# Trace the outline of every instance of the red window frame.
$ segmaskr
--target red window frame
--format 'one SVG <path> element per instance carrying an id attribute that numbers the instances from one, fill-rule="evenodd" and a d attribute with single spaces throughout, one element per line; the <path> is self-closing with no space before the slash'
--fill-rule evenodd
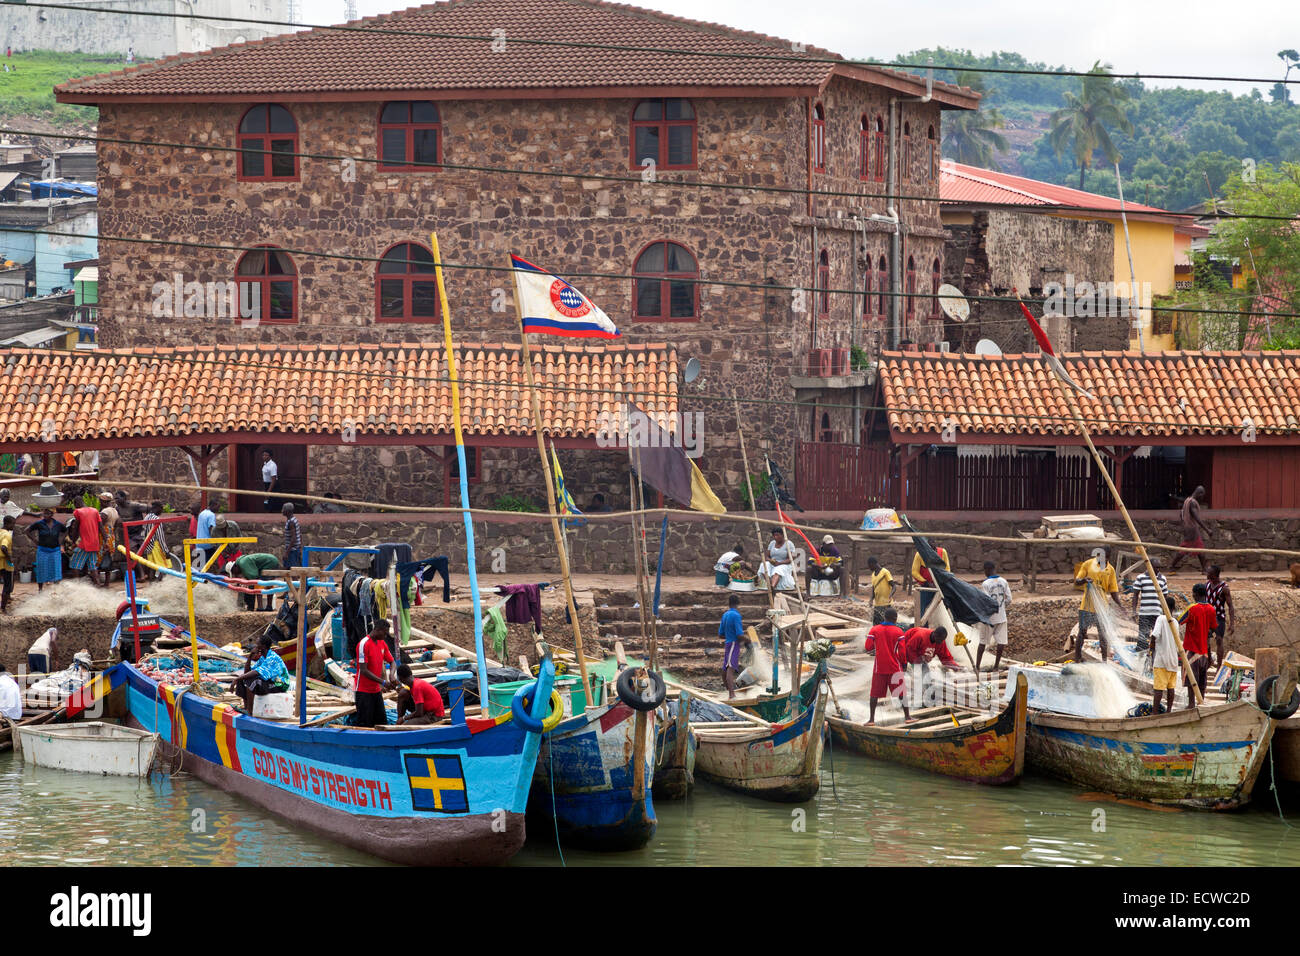
<path id="1" fill-rule="evenodd" d="M 246 301 L 242 286 L 251 285 L 258 288 L 259 311 L 256 317 L 257 324 L 291 325 L 299 321 L 298 300 L 298 274 L 291 256 L 278 247 L 270 245 L 261 245 L 248 250 L 242 254 L 237 262 L 235 271 L 236 293 L 240 304 Z M 276 285 L 281 285 L 290 284 L 292 315 L 287 318 L 272 318 L 272 295 Z M 247 258 L 254 253 L 263 254 L 263 271 L 259 273 L 245 273 L 241 271 Z M 289 263 L 292 273 L 270 271 L 275 257 L 265 253 L 275 252 Z"/>
<path id="2" fill-rule="evenodd" d="M 812 151 L 813 173 L 826 173 L 825 110 L 823 104 L 818 101 L 813 108 L 811 133 L 812 137 Z"/>
<path id="3" fill-rule="evenodd" d="M 646 99 L 637 102 L 630 113 L 629 126 L 629 169 L 642 170 L 644 161 L 647 157 L 637 155 L 637 130 L 642 129 L 655 129 L 658 135 L 658 156 L 654 157 L 657 169 L 676 170 L 693 170 L 698 168 L 698 138 L 697 115 L 691 99 L 676 97 Z M 689 129 L 691 156 L 688 164 L 668 163 L 670 137 L 669 132 L 670 128 Z M 669 102 L 681 103 L 690 114 L 689 118 L 667 119 Z M 645 104 L 658 104 L 658 119 L 638 119 L 637 114 Z"/>
<path id="4" fill-rule="evenodd" d="M 402 323 L 429 324 L 441 322 L 441 302 L 436 290 L 436 283 L 431 250 L 419 243 L 407 241 L 394 244 L 384 251 L 375 270 L 375 322 L 380 323 Z M 432 286 L 433 315 L 413 314 L 413 287 L 417 282 Z M 400 282 L 402 311 L 400 315 L 384 314 L 383 286 L 385 282 Z M 428 255 L 428 269 L 417 269 L 412 266 L 417 261 L 413 255 L 413 248 Z M 392 262 L 405 265 L 406 271 L 383 271 L 384 262 Z"/>
<path id="5" fill-rule="evenodd" d="M 912 156 L 910 122 L 904 122 L 903 127 L 901 169 L 902 172 L 901 181 L 906 182 L 912 182 Z"/>
<path id="6" fill-rule="evenodd" d="M 874 289 L 873 286 L 873 274 L 870 263 L 865 271 L 863 293 L 864 291 L 863 319 L 868 320 L 876 318 L 873 308 Z"/>
<path id="7" fill-rule="evenodd" d="M 828 318 L 830 313 L 830 268 L 828 250 L 824 248 L 819 251 L 817 269 L 817 314 L 819 318 Z"/>
<path id="8" fill-rule="evenodd" d="M 870 148 L 872 137 L 869 117 L 864 113 L 860 120 L 860 134 L 859 143 L 860 149 L 859 180 L 865 182 L 870 181 L 872 177 L 870 158 Z"/>
<path id="9" fill-rule="evenodd" d="M 941 264 L 939 259 L 935 258 L 932 265 L 931 277 L 932 281 L 932 317 L 939 318 L 942 314 L 938 293 L 939 288 L 942 283 Z"/>
<path id="10" fill-rule="evenodd" d="M 936 138 L 934 125 L 929 125 L 927 138 L 929 147 L 929 173 L 931 182 L 937 182 L 939 177 L 939 144 Z"/>
<path id="11" fill-rule="evenodd" d="M 877 279 L 879 315 L 882 320 L 889 316 L 888 301 L 890 290 L 889 269 L 887 257 L 881 255 L 878 261 L 877 268 Z"/>
<path id="12" fill-rule="evenodd" d="M 905 276 L 907 297 L 906 298 L 905 314 L 908 320 L 914 319 L 916 311 L 915 307 L 916 301 L 915 294 L 917 290 L 916 285 L 917 280 L 914 257 L 909 254 Z"/>
<path id="13" fill-rule="evenodd" d="M 421 172 L 438 168 L 425 162 L 415 163 L 414 151 L 418 133 L 433 131 L 436 135 L 434 164 L 442 163 L 444 136 L 440 110 L 435 102 L 423 100 L 419 101 L 389 101 L 382 104 L 377 115 L 377 128 L 376 137 L 378 169 L 384 172 Z M 384 133 L 398 131 L 403 132 L 405 151 L 405 162 L 400 164 L 389 164 L 384 161 Z M 384 114 L 392 108 L 406 106 L 406 120 L 402 122 L 384 121 Z M 417 121 L 413 119 L 416 105 L 431 107 L 435 118 L 431 121 L 425 120 Z"/>
<path id="14" fill-rule="evenodd" d="M 886 170 L 888 146 L 888 133 L 883 119 L 878 113 L 874 122 L 875 156 L 875 181 L 883 184 L 886 180 Z"/>
<path id="15" fill-rule="evenodd" d="M 672 322 L 696 322 L 700 320 L 699 297 L 699 279 L 698 259 L 688 247 L 677 241 L 659 239 L 646 244 L 634 258 L 632 292 L 632 319 L 639 321 Z M 690 280 L 691 312 L 689 316 L 672 316 L 672 283 Z M 659 282 L 659 310 L 657 314 L 641 313 L 640 308 L 639 286 L 640 282 Z M 694 271 L 668 271 L 669 246 L 679 248 L 695 266 Z M 660 270 L 642 270 L 642 262 L 655 246 L 663 246 L 662 257 L 664 268 Z"/>
<path id="16" fill-rule="evenodd" d="M 237 182 L 294 182 L 300 180 L 299 137 L 297 120 L 288 108 L 274 103 L 258 103 L 248 108 L 242 116 L 237 127 Z M 292 153 L 293 171 L 291 175 L 272 175 L 274 153 Z M 272 110 L 280 110 L 287 116 L 293 127 L 292 131 L 272 131 Z M 252 151 L 250 155 L 259 156 L 262 162 L 262 174 L 245 174 L 245 150 Z M 256 110 L 264 110 L 263 128 L 246 130 L 245 126 L 255 123 L 253 115 Z"/>

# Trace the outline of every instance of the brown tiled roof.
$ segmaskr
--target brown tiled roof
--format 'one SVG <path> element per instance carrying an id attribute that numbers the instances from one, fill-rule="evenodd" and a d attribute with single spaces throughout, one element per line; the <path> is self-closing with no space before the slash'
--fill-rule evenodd
<path id="1" fill-rule="evenodd" d="M 1095 396 L 1095 400 L 1078 397 L 1083 418 L 1095 436 L 1156 440 L 1195 436 L 1240 436 L 1248 417 L 1259 437 L 1300 433 L 1300 352 L 1084 352 L 1060 356 L 1071 377 Z M 1073 436 L 1077 433 L 1062 386 L 1040 354 L 991 356 L 962 354 L 885 352 L 880 359 L 880 380 L 890 428 L 897 435 L 942 433 L 946 422 L 956 426 L 960 441 L 977 441 L 969 435 Z"/>
<path id="2" fill-rule="evenodd" d="M 611 88 L 820 88 L 836 70 L 855 76 L 874 73 L 879 81 L 923 91 L 921 78 L 899 71 L 852 67 L 817 61 L 839 56 L 812 47 L 795 54 L 789 41 L 600 0 L 452 0 L 356 21 L 354 26 L 403 32 L 387 34 L 319 29 L 172 57 L 117 72 L 73 80 L 55 88 L 63 102 L 96 102 L 111 98 L 244 98 L 274 94 L 290 100 L 296 95 L 339 98 L 369 91 L 535 91 Z M 935 82 L 934 95 L 937 102 L 973 107 L 976 97 L 969 90 Z M 490 49 L 497 31 L 504 31 L 505 49 L 497 54 Z M 527 44 L 524 39 L 594 46 Z M 745 54 L 778 55 L 779 59 L 746 59 Z M 418 36 L 411 33 L 436 33 L 450 36 Z"/>
<path id="3" fill-rule="evenodd" d="M 222 346 L 189 350 L 162 348 L 84 352 L 15 349 L 0 352 L 0 443 L 177 436 L 201 437 L 241 432 L 339 436 L 349 420 L 360 435 L 423 436 L 451 434 L 453 428 L 443 349 L 421 343 L 343 348 Z M 615 416 L 622 391 L 661 396 L 647 401 L 649 409 L 664 416 L 676 414 L 678 373 L 675 351 L 662 343 L 631 346 L 534 348 L 533 357 L 546 430 L 555 437 L 588 438 L 596 436 L 603 411 Z M 468 436 L 524 436 L 534 432 L 518 345 L 472 345 L 457 348 L 464 428 Z"/>

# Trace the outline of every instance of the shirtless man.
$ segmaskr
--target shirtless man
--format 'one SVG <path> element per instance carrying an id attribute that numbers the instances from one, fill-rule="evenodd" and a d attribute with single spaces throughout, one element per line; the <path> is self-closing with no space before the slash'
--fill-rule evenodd
<path id="1" fill-rule="evenodd" d="M 1197 486 L 1190 496 L 1186 498 L 1182 506 L 1181 515 L 1183 534 L 1182 547 L 1190 549 L 1204 548 L 1204 539 L 1210 537 L 1210 531 L 1201 518 L 1201 505 L 1206 495 L 1204 486 Z M 1181 562 L 1191 553 L 1198 559 L 1203 573 L 1207 570 L 1207 563 L 1204 554 L 1198 550 L 1190 551 L 1181 551 L 1175 556 L 1169 568 L 1170 573 L 1176 571 Z"/>

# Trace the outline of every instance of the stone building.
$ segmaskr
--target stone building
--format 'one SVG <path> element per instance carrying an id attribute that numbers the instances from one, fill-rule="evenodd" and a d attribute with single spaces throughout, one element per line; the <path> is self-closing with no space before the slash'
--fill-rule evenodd
<path id="1" fill-rule="evenodd" d="M 828 52 L 745 32 L 595 0 L 455 0 L 363 21 L 401 34 L 312 31 L 207 52 L 61 85 L 57 99 L 100 108 L 100 342 L 103 347 L 253 345 L 263 349 L 441 341 L 441 321 L 429 281 L 429 232 L 438 233 L 457 341 L 509 343 L 518 339 L 508 256 L 516 253 L 572 281 L 617 322 L 629 347 L 666 342 L 680 367 L 697 358 L 703 373 L 680 389 L 680 411 L 703 416 L 703 469 L 715 484 L 734 487 L 740 473 L 732 395 L 740 397 L 752 458 L 763 449 L 788 468 L 801 441 L 857 441 L 869 375 L 850 366 L 853 347 L 870 357 L 902 340 L 931 343 L 943 334 L 932 292 L 943 267 L 937 153 L 941 110 L 975 107 L 976 93 L 895 71 L 853 65 Z M 257 322 L 160 305 L 160 295 L 179 285 L 234 282 L 261 310 Z M 355 474 L 395 467 L 363 447 L 348 450 L 346 462 L 324 445 L 306 444 L 286 453 L 321 492 Z M 526 450 L 485 443 L 475 453 L 480 499 L 539 485 Z M 390 493 L 410 503 L 441 504 L 447 495 L 445 465 L 414 454 L 402 462 L 407 481 Z M 590 452 L 592 466 L 565 464 L 576 494 L 626 492 L 609 452 Z M 256 450 L 232 445 L 228 470 L 245 482 L 238 459 Z M 194 148 L 144 145 L 157 139 Z"/>

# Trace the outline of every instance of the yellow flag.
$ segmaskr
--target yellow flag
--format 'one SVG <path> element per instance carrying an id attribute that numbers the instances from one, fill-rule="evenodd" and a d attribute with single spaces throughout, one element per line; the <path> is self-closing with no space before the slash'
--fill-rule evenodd
<path id="1" fill-rule="evenodd" d="M 692 495 L 690 505 L 692 509 L 714 513 L 726 513 L 727 509 L 709 486 L 699 468 L 691 460 L 691 487 Z"/>

